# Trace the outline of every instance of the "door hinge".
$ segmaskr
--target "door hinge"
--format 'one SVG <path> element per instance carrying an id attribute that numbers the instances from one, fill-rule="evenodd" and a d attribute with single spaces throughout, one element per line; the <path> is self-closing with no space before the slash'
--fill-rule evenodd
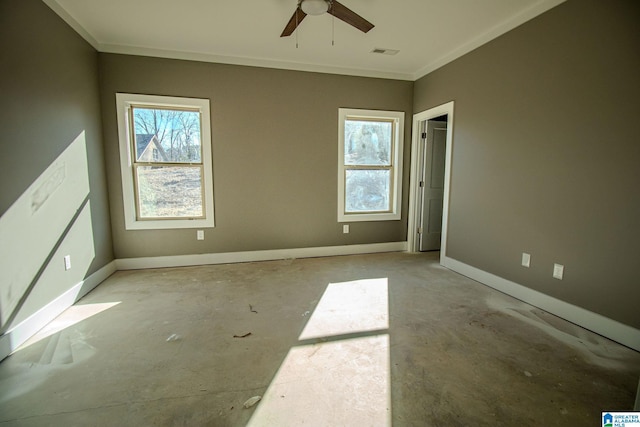
<path id="1" fill-rule="evenodd" d="M 417 229 L 417 233 L 420 234 L 424 233 L 423 232 L 423 228 L 422 227 L 418 227 Z"/>
<path id="2" fill-rule="evenodd" d="M 419 187 L 421 188 L 424 187 L 425 184 L 424 181 L 420 181 L 419 183 Z"/>
<path id="3" fill-rule="evenodd" d="M 423 138 L 421 139 L 426 139 L 427 135 L 426 131 L 425 133 L 424 131 L 421 136 Z"/>

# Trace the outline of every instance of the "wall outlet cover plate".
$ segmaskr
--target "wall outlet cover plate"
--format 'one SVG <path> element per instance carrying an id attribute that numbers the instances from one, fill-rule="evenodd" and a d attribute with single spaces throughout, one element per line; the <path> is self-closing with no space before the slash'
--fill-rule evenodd
<path id="1" fill-rule="evenodd" d="M 554 278 L 561 280 L 563 279 L 564 266 L 559 264 L 554 264 L 553 275 Z"/>

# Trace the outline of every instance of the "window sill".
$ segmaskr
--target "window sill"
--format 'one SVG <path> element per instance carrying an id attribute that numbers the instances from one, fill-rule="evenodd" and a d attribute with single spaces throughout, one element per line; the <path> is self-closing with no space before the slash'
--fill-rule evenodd
<path id="1" fill-rule="evenodd" d="M 365 214 L 359 214 L 356 213 L 352 214 L 338 214 L 338 222 L 353 222 L 376 221 L 394 221 L 402 219 L 400 213 L 381 213 L 377 214 L 373 213 Z"/>
<path id="2" fill-rule="evenodd" d="M 213 219 L 194 219 L 192 220 L 144 220 L 142 221 L 138 220 L 126 221 L 125 228 L 127 230 L 149 230 L 172 229 L 203 228 L 214 228 L 214 223 Z"/>

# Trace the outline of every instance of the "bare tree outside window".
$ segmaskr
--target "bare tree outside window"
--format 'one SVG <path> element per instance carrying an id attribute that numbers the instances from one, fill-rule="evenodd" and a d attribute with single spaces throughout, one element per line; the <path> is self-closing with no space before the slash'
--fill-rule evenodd
<path id="1" fill-rule="evenodd" d="M 338 108 L 338 153 L 339 157 L 338 172 L 338 222 L 367 221 L 388 221 L 401 219 L 402 166 L 404 131 L 404 112 L 345 108 Z"/>
<path id="2" fill-rule="evenodd" d="M 385 212 L 391 210 L 390 202 L 393 130 L 393 123 L 389 121 L 346 119 L 344 125 L 345 203 L 345 212 Z"/>
<path id="3" fill-rule="evenodd" d="M 200 119 L 198 111 L 178 110 L 138 107 L 132 107 L 133 114 L 135 135 L 154 135 L 167 156 L 167 162 L 186 163 L 201 162 L 200 129 Z"/>
<path id="4" fill-rule="evenodd" d="M 200 135 L 200 112 L 196 111 L 132 106 L 133 138 L 132 148 L 135 155 L 135 177 L 137 192 L 137 216 L 142 219 L 149 218 L 201 218 L 204 214 L 202 183 L 202 153 Z"/>
<path id="5" fill-rule="evenodd" d="M 360 120 L 347 120 L 345 123 L 345 165 L 391 165 L 392 123 L 388 122 L 358 121 Z"/>

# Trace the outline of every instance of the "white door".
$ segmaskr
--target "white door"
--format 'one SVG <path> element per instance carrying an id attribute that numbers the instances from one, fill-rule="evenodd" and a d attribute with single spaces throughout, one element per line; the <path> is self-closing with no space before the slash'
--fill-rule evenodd
<path id="1" fill-rule="evenodd" d="M 420 124 L 422 151 L 424 155 L 424 167 L 419 183 L 421 190 L 420 212 L 418 224 L 419 246 L 419 251 L 426 251 L 439 250 L 441 243 L 442 221 L 444 189 L 444 181 L 447 125 L 446 121 L 425 120 Z"/>

